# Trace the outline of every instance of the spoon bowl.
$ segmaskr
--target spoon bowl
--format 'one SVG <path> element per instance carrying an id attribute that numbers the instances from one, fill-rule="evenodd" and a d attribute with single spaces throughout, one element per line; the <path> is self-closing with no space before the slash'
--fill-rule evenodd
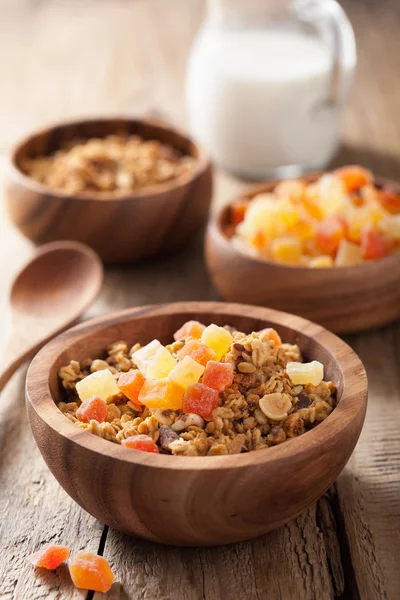
<path id="1" fill-rule="evenodd" d="M 97 254 L 85 245 L 77 242 L 64 241 L 47 244 L 41 248 L 15 278 L 10 292 L 11 330 L 10 341 L 5 351 L 5 358 L 0 375 L 0 392 L 18 367 L 26 360 L 33 355 L 53 336 L 70 326 L 91 303 L 100 291 L 103 278 L 103 266 Z"/>

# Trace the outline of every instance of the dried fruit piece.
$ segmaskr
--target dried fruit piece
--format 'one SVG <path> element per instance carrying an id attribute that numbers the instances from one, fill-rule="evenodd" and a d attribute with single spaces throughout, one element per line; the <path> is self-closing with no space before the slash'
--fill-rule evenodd
<path id="1" fill-rule="evenodd" d="M 283 236 L 272 240 L 270 248 L 271 257 L 277 261 L 289 264 L 298 264 L 299 262 L 302 250 L 302 245 L 300 239 L 294 236 Z"/>
<path id="2" fill-rule="evenodd" d="M 396 213 L 400 211 L 400 195 L 394 190 L 388 187 L 379 191 L 378 198 L 382 205 L 385 209 L 392 213 Z"/>
<path id="3" fill-rule="evenodd" d="M 304 385 L 311 384 L 315 386 L 319 385 L 323 379 L 324 375 L 324 366 L 318 361 L 313 361 L 309 363 L 288 362 L 286 368 L 287 374 L 294 385 Z"/>
<path id="4" fill-rule="evenodd" d="M 176 365 L 169 375 L 169 378 L 175 383 L 185 389 L 191 384 L 198 382 L 200 378 L 204 371 L 204 367 L 188 355 L 187 355 Z"/>
<path id="5" fill-rule="evenodd" d="M 94 396 L 97 396 L 106 402 L 120 393 L 120 391 L 112 374 L 108 369 L 107 369 L 92 373 L 76 384 L 76 389 L 80 399 L 83 401 Z"/>
<path id="6" fill-rule="evenodd" d="M 259 334 L 263 334 L 267 336 L 268 341 L 273 341 L 276 347 L 280 347 L 282 345 L 282 341 L 280 336 L 276 330 L 272 328 L 265 328 L 259 332 Z"/>
<path id="7" fill-rule="evenodd" d="M 27 557 L 27 560 L 36 567 L 41 567 L 50 570 L 57 569 L 64 561 L 68 559 L 70 552 L 70 548 L 66 546 L 53 544 L 45 544 L 41 549 Z"/>
<path id="8" fill-rule="evenodd" d="M 182 400 L 184 392 L 183 388 L 172 381 L 168 378 L 155 380 L 146 380 L 139 394 L 139 402 L 150 408 L 155 408 L 177 410 L 182 407 Z"/>
<path id="9" fill-rule="evenodd" d="M 114 581 L 114 576 L 107 560 L 103 557 L 90 552 L 81 551 L 77 553 L 69 563 L 69 569 L 72 580 L 75 586 L 80 589 L 97 591 L 104 593 L 109 591 Z"/>
<path id="10" fill-rule="evenodd" d="M 395 215 L 382 219 L 378 224 L 379 230 L 384 234 L 393 240 L 400 241 L 400 213 L 399 215 Z"/>
<path id="11" fill-rule="evenodd" d="M 244 201 L 236 201 L 231 205 L 230 210 L 231 215 L 230 219 L 233 225 L 237 225 L 243 221 L 245 217 L 246 212 L 249 205 L 249 203 Z"/>
<path id="12" fill-rule="evenodd" d="M 174 339 L 177 340 L 185 339 L 189 336 L 196 339 L 200 339 L 202 334 L 205 329 L 205 325 L 199 322 L 194 320 L 190 320 L 185 323 L 181 328 L 174 333 Z"/>
<path id="13" fill-rule="evenodd" d="M 147 370 L 148 366 L 151 361 L 155 356 L 157 352 L 162 346 L 160 342 L 156 338 L 148 344 L 138 350 L 132 354 L 132 359 L 133 361 L 144 376 L 146 377 Z"/>
<path id="14" fill-rule="evenodd" d="M 128 448 L 137 450 L 145 452 L 155 453 L 159 453 L 159 449 L 153 439 L 147 435 L 143 434 L 137 434 L 139 435 L 134 435 L 122 440 L 121 444 Z"/>
<path id="15" fill-rule="evenodd" d="M 118 380 L 118 386 L 122 393 L 130 399 L 135 404 L 139 405 L 139 401 L 138 399 L 140 391 L 143 386 L 145 382 L 145 378 L 139 370 L 134 370 L 136 371 L 131 371 L 121 374 Z"/>
<path id="16" fill-rule="evenodd" d="M 392 246 L 390 240 L 384 235 L 379 233 L 374 227 L 366 226 L 361 233 L 361 252 L 364 259 L 369 260 L 373 260 L 381 258 L 389 254 Z"/>
<path id="17" fill-rule="evenodd" d="M 220 392 L 232 385 L 233 379 L 233 366 L 229 363 L 222 363 L 213 361 L 209 361 L 205 369 L 202 380 L 203 384 Z"/>
<path id="18" fill-rule="evenodd" d="M 227 329 L 218 326 L 214 324 L 210 324 L 204 331 L 201 338 L 202 342 L 214 350 L 218 361 L 227 353 L 233 340 L 232 336 Z"/>
<path id="19" fill-rule="evenodd" d="M 162 345 L 156 352 L 154 356 L 150 361 L 147 366 L 146 371 L 146 377 L 150 379 L 161 379 L 167 377 L 174 368 L 176 366 L 177 362 L 168 350 Z"/>
<path id="20" fill-rule="evenodd" d="M 321 222 L 317 227 L 316 240 L 317 245 L 325 254 L 334 254 L 337 250 L 342 239 L 344 239 L 346 232 L 346 224 L 342 218 L 336 215 L 330 215 Z"/>
<path id="21" fill-rule="evenodd" d="M 328 268 L 333 267 L 333 260 L 331 256 L 327 255 L 321 255 L 310 260 L 308 264 L 312 268 Z"/>
<path id="22" fill-rule="evenodd" d="M 277 393 L 271 393 L 264 396 L 259 400 L 259 407 L 268 419 L 279 421 L 285 418 L 292 406 L 291 398 L 287 394 Z"/>
<path id="23" fill-rule="evenodd" d="M 285 180 L 280 182 L 274 189 L 274 193 L 282 197 L 287 197 L 291 200 L 295 202 L 300 202 L 303 200 L 304 196 L 307 186 L 305 182 L 301 180 L 295 179 L 293 180 Z"/>
<path id="24" fill-rule="evenodd" d="M 183 360 L 184 356 L 190 356 L 194 360 L 205 367 L 209 360 L 216 360 L 216 353 L 210 347 L 203 343 L 197 340 L 191 340 L 185 344 L 185 346 L 177 353 L 179 360 Z"/>
<path id="25" fill-rule="evenodd" d="M 268 244 L 268 239 L 266 235 L 263 231 L 256 231 L 250 240 L 251 243 L 255 248 L 260 249 L 266 248 Z"/>
<path id="26" fill-rule="evenodd" d="M 349 266 L 363 263 L 363 259 L 360 246 L 346 240 L 342 240 L 340 244 L 336 255 L 335 262 L 335 266 Z"/>
<path id="27" fill-rule="evenodd" d="M 373 183 L 373 177 L 372 173 L 368 170 L 362 167 L 355 165 L 348 166 L 342 167 L 334 171 L 334 176 L 338 177 L 344 184 L 347 192 L 349 193 L 360 189 L 365 186 Z"/>
<path id="28" fill-rule="evenodd" d="M 197 383 L 189 386 L 183 395 L 182 408 L 183 412 L 188 413 L 194 413 L 201 416 L 205 419 L 209 419 L 214 409 L 218 406 L 219 402 L 218 400 L 219 396 L 218 391 L 203 384 Z"/>
<path id="29" fill-rule="evenodd" d="M 105 421 L 107 416 L 108 410 L 108 406 L 106 402 L 97 396 L 92 396 L 94 397 L 86 399 L 76 411 L 76 418 L 80 421 L 85 423 L 89 423 L 93 419 L 101 423 Z"/>

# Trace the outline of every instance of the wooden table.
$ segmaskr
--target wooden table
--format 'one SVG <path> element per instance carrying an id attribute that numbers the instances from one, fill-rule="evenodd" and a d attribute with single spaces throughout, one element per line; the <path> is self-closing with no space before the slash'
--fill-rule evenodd
<path id="1" fill-rule="evenodd" d="M 348 339 L 364 361 L 370 381 L 370 400 L 366 424 L 355 453 L 339 480 L 323 498 L 294 522 L 262 538 L 232 546 L 210 549 L 185 549 L 162 547 L 139 541 L 110 530 L 80 509 L 63 491 L 48 470 L 34 444 L 25 416 L 23 386 L 26 369 L 21 369 L 2 394 L 0 405 L 0 598 L 20 600 L 94 598 L 73 588 L 66 569 L 36 576 L 24 557 L 48 541 L 70 544 L 73 552 L 86 548 L 102 554 L 110 561 L 118 579 L 108 597 L 113 599 L 206 600 L 254 599 L 323 600 L 337 597 L 370 600 L 400 598 L 400 402 L 399 389 L 400 327 L 396 324 L 381 330 Z M 187 52 L 203 11 L 203 0 L 41 0 L 0 1 L 0 9 L 0 151 L 5 152 L 12 141 L 28 131 L 50 121 L 89 114 L 116 113 L 144 113 L 155 108 L 177 123 L 184 123 L 182 90 Z M 345 120 L 340 162 L 357 161 L 371 167 L 379 174 L 400 178 L 400 42 L 400 8 L 397 0 L 345 0 L 344 4 L 355 26 L 359 52 L 357 79 Z M 179 256 L 140 266 L 108 269 L 102 295 L 85 317 L 144 303 L 191 299 L 214 299 L 216 295 L 209 282 L 202 258 L 201 239 Z M 2 293 L 4 303 L 5 285 L 33 248 L 0 216 Z M 222 202 L 245 185 L 219 172 L 217 179 L 216 202 Z"/>

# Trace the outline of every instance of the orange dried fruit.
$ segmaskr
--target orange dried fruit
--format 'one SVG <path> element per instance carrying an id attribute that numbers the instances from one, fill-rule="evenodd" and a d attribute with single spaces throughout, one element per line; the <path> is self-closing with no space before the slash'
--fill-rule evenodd
<path id="1" fill-rule="evenodd" d="M 202 379 L 203 384 L 220 392 L 232 385 L 233 379 L 233 366 L 229 363 L 222 363 L 214 361 L 209 361 L 205 369 Z"/>
<path id="2" fill-rule="evenodd" d="M 316 242 L 318 247 L 326 254 L 334 254 L 337 250 L 341 241 L 346 236 L 346 223 L 342 218 L 336 215 L 330 215 L 321 222 L 317 227 Z"/>
<path id="3" fill-rule="evenodd" d="M 103 557 L 90 552 L 81 551 L 77 553 L 69 563 L 69 570 L 74 586 L 80 589 L 96 591 L 104 593 L 109 591 L 114 581 L 114 575 L 107 560 Z"/>
<path id="4" fill-rule="evenodd" d="M 76 418 L 80 421 L 84 423 L 88 423 L 92 420 L 95 420 L 101 423 L 105 421 L 107 416 L 108 411 L 108 407 L 106 402 L 97 396 L 94 396 L 85 400 L 84 400 L 76 412 Z"/>
<path id="5" fill-rule="evenodd" d="M 383 207 L 390 212 L 394 214 L 400 212 L 400 195 L 396 191 L 389 187 L 379 190 L 378 198 Z"/>
<path id="6" fill-rule="evenodd" d="M 231 215 L 230 219 L 232 224 L 237 225 L 243 221 L 245 217 L 246 212 L 249 205 L 249 203 L 244 201 L 235 201 L 231 206 L 230 211 Z"/>
<path id="7" fill-rule="evenodd" d="M 138 399 L 140 391 L 143 386 L 145 382 L 145 378 L 139 370 L 127 372 L 121 374 L 118 380 L 118 386 L 122 393 L 130 399 L 135 405 L 142 406 Z"/>
<path id="8" fill-rule="evenodd" d="M 373 177 L 372 173 L 368 170 L 360 166 L 356 165 L 351 165 L 349 166 L 342 167 L 334 171 L 334 175 L 340 179 L 343 183 L 345 187 L 347 192 L 350 193 L 360 189 L 365 186 L 373 183 Z"/>
<path id="9" fill-rule="evenodd" d="M 280 336 L 276 330 L 272 328 L 265 328 L 258 333 L 262 333 L 266 334 L 269 341 L 273 341 L 276 347 L 280 347 L 282 345 L 282 341 Z"/>
<path id="10" fill-rule="evenodd" d="M 145 452 L 155 453 L 159 453 L 159 450 L 155 442 L 147 435 L 143 434 L 139 434 L 128 437 L 124 440 L 122 440 L 121 444 L 126 447 L 129 448 Z"/>
<path id="11" fill-rule="evenodd" d="M 200 383 L 189 385 L 183 397 L 182 408 L 183 412 L 197 414 L 205 419 L 209 419 L 213 411 L 219 405 L 219 395 L 217 390 Z"/>
<path id="12" fill-rule="evenodd" d="M 370 226 L 363 227 L 361 234 L 361 252 L 364 259 L 371 260 L 382 258 L 390 253 L 392 246 L 391 241 L 384 235 L 380 233 L 374 228 Z"/>
<path id="13" fill-rule="evenodd" d="M 66 546 L 54 544 L 45 544 L 41 549 L 27 557 L 27 560 L 36 567 L 41 567 L 50 570 L 57 569 L 64 561 L 68 559 L 70 552 L 70 548 Z"/>
<path id="14" fill-rule="evenodd" d="M 200 339 L 202 334 L 205 329 L 205 325 L 199 322 L 194 320 L 190 320 L 185 323 L 180 329 L 175 332 L 173 336 L 175 340 L 180 340 L 185 339 L 189 336 L 196 339 Z"/>
<path id="15" fill-rule="evenodd" d="M 217 356 L 214 350 L 207 345 L 197 340 L 191 340 L 185 344 L 185 346 L 177 353 L 179 360 L 181 360 L 186 356 L 190 356 L 194 360 L 205 367 L 209 360 L 216 360 Z"/>

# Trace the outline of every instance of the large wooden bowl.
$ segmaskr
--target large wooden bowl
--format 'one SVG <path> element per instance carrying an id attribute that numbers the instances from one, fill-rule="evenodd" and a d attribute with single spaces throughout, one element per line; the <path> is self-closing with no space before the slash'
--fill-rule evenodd
<path id="1" fill-rule="evenodd" d="M 303 266 L 293 266 L 255 258 L 237 249 L 230 241 L 234 230 L 230 222 L 230 203 L 211 218 L 207 231 L 205 253 L 208 270 L 215 287 L 224 300 L 256 304 L 294 313 L 314 321 L 337 333 L 350 333 L 381 326 L 400 318 L 400 252 L 382 259 L 348 267 L 314 269 Z M 278 182 L 272 181 L 254 188 L 241 198 L 247 201 L 260 193 L 271 192 Z M 380 178 L 376 182 L 378 186 L 389 185 L 400 193 L 400 184 Z M 312 182 L 322 174 L 315 174 L 305 178 Z"/>
<path id="2" fill-rule="evenodd" d="M 130 309 L 81 324 L 52 340 L 34 359 L 28 372 L 26 390 L 28 415 L 33 433 L 42 455 L 58 481 L 76 502 L 101 521 L 124 532 L 156 542 L 177 545 L 215 545 L 234 542 L 257 536 L 282 525 L 295 517 L 319 498 L 339 475 L 353 451 L 363 424 L 367 401 L 367 379 L 362 363 L 348 345 L 319 326 L 293 315 L 245 305 L 203 302 L 199 303 L 179 303 Z M 116 340 L 146 343 L 156 337 L 165 343 L 170 340 L 174 331 L 185 321 L 193 318 L 206 323 L 229 324 L 248 333 L 269 326 L 275 326 L 285 341 L 298 343 L 305 357 L 323 362 L 326 378 L 334 381 L 338 389 L 338 405 L 327 419 L 311 431 L 280 446 L 238 455 L 206 457 L 183 457 L 137 452 L 99 438 L 78 428 L 60 412 L 55 403 L 63 397 L 57 375 L 58 368 L 73 359 L 101 356 L 106 345 Z"/>
<path id="3" fill-rule="evenodd" d="M 198 145 L 177 130 L 155 121 L 115 118 L 88 120 L 58 125 L 33 134 L 15 146 L 10 155 L 6 172 L 5 187 L 6 203 L 11 219 L 24 235 L 38 244 L 65 239 L 83 242 L 94 248 L 106 263 L 130 262 L 174 250 L 188 242 L 207 218 L 212 194 L 212 167 L 207 155 Z M 53 152 L 66 142 L 74 138 L 104 137 L 118 132 L 136 134 L 146 139 L 156 139 L 196 158 L 196 166 L 193 172 L 176 180 L 136 192 L 89 192 L 71 196 L 41 184 L 24 174 L 20 168 L 23 158 L 45 155 Z"/>

